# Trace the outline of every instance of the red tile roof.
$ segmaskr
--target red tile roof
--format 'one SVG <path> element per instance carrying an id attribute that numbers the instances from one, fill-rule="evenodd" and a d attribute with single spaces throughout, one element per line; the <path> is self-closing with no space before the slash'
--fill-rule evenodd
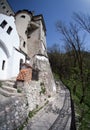
<path id="1" fill-rule="evenodd" d="M 30 81 L 32 78 L 32 69 L 30 68 L 24 68 L 26 69 L 21 69 L 19 75 L 17 77 L 17 81 Z"/>

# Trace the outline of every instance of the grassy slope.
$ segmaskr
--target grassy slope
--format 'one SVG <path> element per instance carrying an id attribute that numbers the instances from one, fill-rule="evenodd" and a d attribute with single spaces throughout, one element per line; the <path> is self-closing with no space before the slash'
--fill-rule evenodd
<path id="1" fill-rule="evenodd" d="M 77 86 L 76 93 L 74 96 L 73 91 L 73 86 L 72 88 L 73 85 L 71 81 L 65 81 L 64 79 L 64 82 L 70 90 L 71 92 L 72 97 L 74 101 L 75 108 L 77 117 L 77 121 L 76 124 L 79 124 L 79 130 L 90 130 L 90 84 L 87 88 L 87 90 L 85 99 L 84 103 L 80 104 L 80 98 L 82 94 L 82 90 L 78 82 Z"/>
<path id="2" fill-rule="evenodd" d="M 74 101 L 75 108 L 76 114 L 76 121 L 77 127 L 79 126 L 78 130 L 90 130 L 90 78 L 89 81 L 86 86 L 87 90 L 86 88 L 86 93 L 84 103 L 80 104 L 80 100 L 82 95 L 82 92 L 81 83 L 78 78 L 76 81 L 72 79 L 65 79 L 64 77 L 63 82 L 69 89 L 70 89 L 72 97 Z M 90 53 L 86 52 L 84 52 L 85 59 L 84 63 L 85 61 L 86 67 L 89 71 L 90 69 Z M 54 75 L 56 79 L 59 79 L 58 72 L 54 72 Z M 74 94 L 73 90 L 73 86 L 76 85 L 76 93 Z M 65 54 L 64 54 L 65 56 L 67 55 Z"/>

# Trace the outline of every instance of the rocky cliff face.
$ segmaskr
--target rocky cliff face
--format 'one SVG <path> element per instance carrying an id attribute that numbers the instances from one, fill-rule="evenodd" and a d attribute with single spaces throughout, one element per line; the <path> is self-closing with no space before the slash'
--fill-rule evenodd
<path id="1" fill-rule="evenodd" d="M 47 93 L 52 93 L 56 92 L 56 87 L 55 83 L 51 69 L 48 58 L 42 55 L 36 55 L 32 58 L 31 63 L 34 69 L 35 68 L 37 71 L 38 69 L 38 80 L 42 82 L 43 83 L 44 83 Z"/>
<path id="2" fill-rule="evenodd" d="M 53 76 L 50 66 L 48 58 L 44 56 L 40 55 L 36 55 L 31 59 L 31 63 L 30 63 L 33 69 L 32 70 L 32 80 L 28 82 L 24 82 L 24 85 L 23 82 L 19 81 L 17 83 L 17 88 L 21 90 L 19 91 L 23 91 L 21 92 L 24 93 L 27 98 L 28 104 L 28 111 L 30 111 L 36 108 L 36 106 L 39 106 L 40 107 L 44 105 L 45 103 L 46 102 L 47 102 L 49 97 L 53 96 L 56 92 L 56 87 Z"/>
<path id="3" fill-rule="evenodd" d="M 26 80 L 23 79 L 23 82 L 21 77 L 22 76 L 18 77 L 17 76 L 18 82 L 16 81 L 15 85 L 13 85 L 9 82 L 7 86 L 7 84 L 0 88 L 0 99 L 3 99 L 1 100 L 0 101 L 0 130 L 15 130 L 21 126 L 26 120 L 28 117 L 29 112 L 38 107 L 41 107 L 48 102 L 49 98 L 53 96 L 56 92 L 56 87 L 55 83 L 51 69 L 47 55 L 46 49 L 46 45 L 45 41 L 44 32 L 42 25 L 41 24 L 40 29 L 37 30 L 36 30 L 35 34 L 30 37 L 29 50 L 30 54 L 29 57 L 30 59 L 31 57 L 30 62 L 29 66 L 32 67 L 28 69 L 28 67 L 24 69 L 26 69 L 24 73 L 21 74 L 27 74 L 27 76 L 25 78 Z M 42 30 L 40 33 L 40 30 L 41 28 Z M 39 34 L 38 32 L 39 30 Z M 39 35 L 39 39 L 38 37 Z M 44 41 L 44 45 L 43 43 Z M 31 78 L 32 76 L 32 80 Z M 26 34 L 25 35 L 26 37 Z M 29 43 L 29 40 L 28 41 Z M 16 88 L 13 88 L 14 87 Z"/>
<path id="4" fill-rule="evenodd" d="M 23 95 L 21 94 L 15 95 L 17 96 L 13 95 L 15 96 L 6 97 L 0 94 L 0 99 L 3 99 L 1 100 L 0 101 L 0 130 L 12 130 L 16 129 L 22 125 L 25 121 L 27 117 L 27 102 Z"/>
<path id="5" fill-rule="evenodd" d="M 18 81 L 16 85 L 12 85 L 10 81 L 6 85 L 4 81 L 4 86 L 1 87 L 0 90 L 2 90 L 2 94 L 0 91 L 0 99 L 3 99 L 1 100 L 0 101 L 0 130 L 3 130 L 8 129 L 13 130 L 20 127 L 26 120 L 28 117 L 29 112 L 38 107 L 40 107 L 44 106 L 45 103 L 48 102 L 49 98 L 53 96 L 56 92 L 56 88 L 54 80 L 50 66 L 48 58 L 42 55 L 35 55 L 31 60 L 31 64 L 33 68 L 32 80 L 28 82 L 26 82 Z M 14 88 L 13 87 L 17 88 L 16 89 L 14 93 L 13 94 L 11 90 L 13 90 L 14 92 Z M 2 89 L 4 89 L 6 88 L 5 93 L 6 91 L 5 95 Z M 8 89 L 8 93 L 7 91 Z M 17 93 L 18 92 L 20 93 Z"/>

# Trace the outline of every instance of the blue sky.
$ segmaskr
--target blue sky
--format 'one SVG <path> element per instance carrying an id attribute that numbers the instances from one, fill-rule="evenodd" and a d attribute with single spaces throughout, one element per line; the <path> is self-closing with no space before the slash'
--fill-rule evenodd
<path id="1" fill-rule="evenodd" d="M 81 12 L 87 14 L 89 14 L 90 12 L 90 0 L 8 0 L 10 4 L 15 12 L 19 10 L 26 9 L 31 10 L 29 11 L 34 11 L 35 13 L 35 15 L 42 14 L 43 14 L 47 30 L 47 46 L 51 46 L 51 45 L 56 43 L 59 44 L 61 45 L 59 46 L 63 46 L 63 44 L 60 40 L 60 35 L 56 30 L 55 23 L 59 20 L 61 20 L 67 23 L 69 23 L 71 20 L 73 13 L 74 12 Z M 85 47 L 86 47 L 86 49 L 90 50 L 90 44 L 88 41 Z"/>

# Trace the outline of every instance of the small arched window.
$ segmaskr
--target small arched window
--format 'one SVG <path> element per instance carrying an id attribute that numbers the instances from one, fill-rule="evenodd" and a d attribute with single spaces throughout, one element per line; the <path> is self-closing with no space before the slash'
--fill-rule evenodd
<path id="1" fill-rule="evenodd" d="M 25 18 L 25 15 L 21 15 L 21 18 Z"/>
<path id="2" fill-rule="evenodd" d="M 2 65 L 2 70 L 4 70 L 5 66 L 5 60 L 3 60 Z"/>
<path id="3" fill-rule="evenodd" d="M 4 9 L 7 7 L 3 6 L 1 7 Z"/>
<path id="4" fill-rule="evenodd" d="M 23 45 L 24 49 L 25 48 L 26 44 L 24 40 Z"/>
<path id="5" fill-rule="evenodd" d="M 20 59 L 20 64 L 19 69 L 21 70 L 22 69 L 23 59 Z"/>
<path id="6" fill-rule="evenodd" d="M 7 10 L 6 12 L 8 13 L 10 11 Z"/>

